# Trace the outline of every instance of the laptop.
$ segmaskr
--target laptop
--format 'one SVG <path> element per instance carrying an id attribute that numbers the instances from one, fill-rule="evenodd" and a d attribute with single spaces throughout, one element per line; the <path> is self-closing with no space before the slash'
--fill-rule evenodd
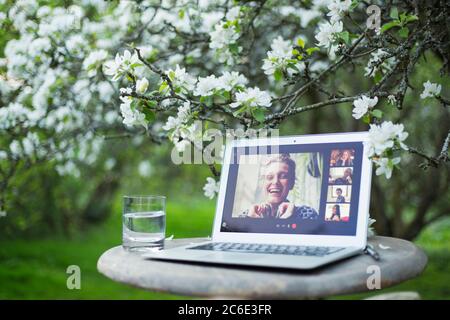
<path id="1" fill-rule="evenodd" d="M 368 132 L 355 132 L 234 140 L 226 145 L 211 240 L 203 243 L 198 243 L 145 254 L 144 257 L 152 259 L 246 266 L 297 269 L 311 269 L 361 253 L 366 246 L 372 167 L 371 162 L 365 155 Z"/>

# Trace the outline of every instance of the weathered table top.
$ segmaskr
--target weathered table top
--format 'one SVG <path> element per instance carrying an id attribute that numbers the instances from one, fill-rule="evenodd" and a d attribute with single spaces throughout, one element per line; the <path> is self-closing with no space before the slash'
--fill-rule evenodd
<path id="1" fill-rule="evenodd" d="M 137 253 L 131 253 L 124 250 L 119 246 L 109 249 L 100 257 L 97 267 L 100 272 L 113 280 L 152 291 L 164 292 L 188 296 L 207 297 L 223 297 L 261 299 L 306 299 L 326 297 L 335 295 L 355 293 L 368 291 L 366 279 L 374 273 L 369 266 L 379 266 L 381 277 L 381 289 L 385 288 L 418 276 L 425 269 L 427 258 L 423 251 L 412 243 L 404 240 L 386 237 L 373 237 L 369 241 L 380 254 L 380 260 L 376 261 L 368 255 L 360 255 L 344 260 L 310 271 L 298 271 L 229 266 L 195 264 L 187 262 L 176 262 L 149 260 L 143 258 Z M 165 248 L 205 241 L 204 237 L 166 241 Z"/>

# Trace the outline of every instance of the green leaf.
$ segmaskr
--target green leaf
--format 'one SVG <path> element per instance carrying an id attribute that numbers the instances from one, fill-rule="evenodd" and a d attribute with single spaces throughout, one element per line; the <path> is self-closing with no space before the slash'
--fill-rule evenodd
<path id="1" fill-rule="evenodd" d="M 282 70 L 278 69 L 276 69 L 274 75 L 276 81 L 281 81 L 283 78 L 283 74 Z"/>
<path id="2" fill-rule="evenodd" d="M 155 120 L 156 116 L 155 117 L 155 112 L 147 108 L 145 108 L 141 111 L 143 112 L 145 116 L 145 120 L 150 123 L 151 122 L 153 122 Z"/>
<path id="3" fill-rule="evenodd" d="M 381 81 L 382 77 L 383 77 L 381 72 L 376 72 L 374 78 L 375 83 L 377 83 Z"/>
<path id="4" fill-rule="evenodd" d="M 185 15 L 185 12 L 182 8 L 180 11 L 179 9 L 178 15 L 180 19 L 183 19 Z"/>
<path id="5" fill-rule="evenodd" d="M 407 23 L 414 21 L 417 21 L 419 18 L 415 15 L 408 15 L 405 20 L 406 24 Z"/>
<path id="6" fill-rule="evenodd" d="M 128 81 L 132 82 L 134 79 L 128 74 L 126 74 L 126 77 Z"/>
<path id="7" fill-rule="evenodd" d="M 156 101 L 150 100 L 152 101 L 146 101 L 146 106 L 150 107 L 148 108 L 153 108 L 157 106 L 158 105 L 157 101 Z"/>
<path id="8" fill-rule="evenodd" d="M 226 91 L 223 92 L 223 98 L 224 96 L 225 100 L 229 100 L 231 99 L 231 95 L 230 92 Z"/>
<path id="9" fill-rule="evenodd" d="M 351 5 L 350 7 L 350 11 L 354 11 L 352 10 L 354 9 L 359 5 L 359 1 L 357 0 L 353 0 Z"/>
<path id="10" fill-rule="evenodd" d="M 398 20 L 399 18 L 398 11 L 397 7 L 392 7 L 390 13 L 391 14 L 389 16 L 393 19 Z"/>
<path id="11" fill-rule="evenodd" d="M 230 52 L 234 54 L 238 54 L 239 52 L 239 47 L 237 43 L 234 43 L 229 45 Z"/>
<path id="12" fill-rule="evenodd" d="M 407 27 L 403 27 L 398 31 L 398 35 L 403 38 L 407 38 L 409 34 L 409 29 Z"/>
<path id="13" fill-rule="evenodd" d="M 306 49 L 306 53 L 309 55 L 310 55 L 315 52 L 318 51 L 319 51 L 321 50 L 317 47 L 313 47 Z"/>
<path id="14" fill-rule="evenodd" d="M 130 105 L 130 109 L 134 111 L 134 109 L 135 111 L 138 105 L 138 101 L 136 100 L 132 100 L 131 104 Z"/>
<path id="15" fill-rule="evenodd" d="M 297 49 L 293 49 L 292 51 L 292 55 L 294 55 L 295 56 L 300 54 L 300 53 Z"/>
<path id="16" fill-rule="evenodd" d="M 159 93 L 161 93 L 167 89 L 168 85 L 165 81 L 160 85 L 159 89 Z"/>
<path id="17" fill-rule="evenodd" d="M 212 105 L 213 101 L 213 97 L 211 96 L 203 96 L 200 98 L 200 102 L 204 104 L 209 107 Z"/>
<path id="18" fill-rule="evenodd" d="M 339 37 L 347 44 L 349 43 L 350 36 L 348 31 L 344 31 L 344 32 L 339 33 Z"/>
<path id="19" fill-rule="evenodd" d="M 371 115 L 376 118 L 381 119 L 383 115 L 383 112 L 382 111 L 378 109 L 375 109 L 371 111 Z"/>
<path id="20" fill-rule="evenodd" d="M 175 72 L 172 70 L 171 70 L 168 75 L 171 81 L 173 81 L 175 78 Z"/>
<path id="21" fill-rule="evenodd" d="M 367 124 L 370 124 L 370 119 L 371 121 L 370 114 L 367 114 L 363 116 L 362 121 Z"/>
<path id="22" fill-rule="evenodd" d="M 252 111 L 253 116 L 259 123 L 264 122 L 265 118 L 265 110 L 261 108 L 257 108 L 253 110 Z"/>
<path id="23" fill-rule="evenodd" d="M 400 26 L 400 22 L 398 21 L 393 21 L 389 22 L 385 24 L 381 27 L 381 32 L 385 32 L 394 27 Z"/>
<path id="24" fill-rule="evenodd" d="M 247 107 L 247 105 L 246 107 L 245 105 L 241 107 L 232 114 L 236 116 L 246 111 Z"/>
<path id="25" fill-rule="evenodd" d="M 305 46 L 305 42 L 302 38 L 298 38 L 297 43 L 298 46 L 302 48 L 306 47 Z"/>
<path id="26" fill-rule="evenodd" d="M 394 154 L 392 149 L 389 149 L 385 151 L 387 157 L 392 158 Z"/>

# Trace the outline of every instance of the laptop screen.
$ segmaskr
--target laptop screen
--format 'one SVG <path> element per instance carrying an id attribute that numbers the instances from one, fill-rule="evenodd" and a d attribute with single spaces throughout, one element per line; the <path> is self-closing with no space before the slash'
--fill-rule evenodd
<path id="1" fill-rule="evenodd" d="M 221 232 L 291 234 L 334 235 L 354 236 L 356 232 L 363 149 L 363 142 L 343 142 L 339 143 L 326 143 L 248 147 L 233 147 L 225 196 L 221 226 Z"/>

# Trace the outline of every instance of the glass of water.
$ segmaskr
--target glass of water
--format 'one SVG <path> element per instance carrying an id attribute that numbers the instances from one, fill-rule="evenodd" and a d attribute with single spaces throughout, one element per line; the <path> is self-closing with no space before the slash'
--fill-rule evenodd
<path id="1" fill-rule="evenodd" d="M 165 196 L 123 196 L 123 248 L 130 251 L 145 251 L 162 249 L 164 244 L 166 219 Z"/>

